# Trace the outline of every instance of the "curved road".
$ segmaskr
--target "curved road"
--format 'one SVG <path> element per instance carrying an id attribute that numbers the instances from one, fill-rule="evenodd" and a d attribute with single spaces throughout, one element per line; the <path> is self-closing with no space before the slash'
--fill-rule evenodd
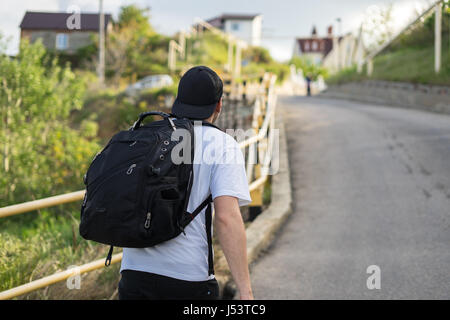
<path id="1" fill-rule="evenodd" d="M 293 212 L 269 249 L 250 269 L 255 297 L 259 299 L 450 299 L 450 116 L 398 108 L 385 107 L 332 99 L 297 97 L 280 97 L 278 101 L 286 126 L 293 197 Z M 369 275 L 366 269 L 373 264 L 379 267 L 381 289 L 368 290 L 366 282 Z"/>

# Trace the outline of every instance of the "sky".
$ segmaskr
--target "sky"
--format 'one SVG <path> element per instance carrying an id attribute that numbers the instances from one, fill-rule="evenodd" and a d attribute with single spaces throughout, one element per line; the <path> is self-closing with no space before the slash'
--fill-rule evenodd
<path id="1" fill-rule="evenodd" d="M 395 21 L 395 28 L 399 29 L 407 24 L 417 10 L 422 11 L 431 0 L 251 0 L 228 0 L 224 1 L 214 0 L 104 0 L 104 11 L 116 17 L 122 5 L 135 4 L 141 7 L 150 7 L 150 22 L 157 31 L 170 36 L 180 30 L 186 30 L 193 24 L 194 18 L 198 17 L 205 20 L 224 13 L 263 14 L 262 46 L 268 48 L 274 58 L 280 61 L 288 60 L 292 54 L 295 37 L 310 36 L 312 25 L 316 25 L 319 36 L 326 34 L 327 26 L 333 25 L 336 32 L 338 28 L 337 18 L 341 18 L 342 23 L 341 27 L 343 33 L 352 32 L 356 34 L 359 27 L 364 20 L 368 8 L 372 6 L 385 6 L 392 2 Z M 17 54 L 20 32 L 19 25 L 26 11 L 35 11 L 66 12 L 72 6 L 77 6 L 83 12 L 98 12 L 98 0 L 20 0 L 10 1 L 2 0 L 3 4 L 0 10 L 0 33 L 8 39 L 7 54 Z"/>

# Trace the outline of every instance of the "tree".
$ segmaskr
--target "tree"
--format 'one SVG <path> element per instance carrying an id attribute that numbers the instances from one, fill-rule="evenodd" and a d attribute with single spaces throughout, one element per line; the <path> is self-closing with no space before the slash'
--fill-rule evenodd
<path id="1" fill-rule="evenodd" d="M 151 8 L 139 8 L 134 5 L 122 6 L 119 14 L 118 21 L 117 25 L 122 29 L 130 27 L 134 29 L 136 39 L 143 37 L 149 37 L 155 34 L 155 32 L 152 27 L 149 21 L 150 17 L 149 13 Z"/>
<path id="2" fill-rule="evenodd" d="M 365 42 L 369 49 L 374 49 L 392 38 L 394 34 L 394 29 L 393 4 L 391 4 L 384 6 L 373 5 L 368 8 L 365 15 L 363 27 L 363 32 L 365 36 Z"/>
<path id="3" fill-rule="evenodd" d="M 45 49 L 40 42 L 30 45 L 24 41 L 20 47 L 20 52 L 15 59 L 0 54 L 0 110 L 1 118 L 0 139 L 1 143 L 0 162 L 0 206 L 26 201 L 74 190 L 82 187 L 82 178 L 93 155 L 98 149 L 97 143 L 91 139 L 93 128 L 85 122 L 82 127 L 91 128 L 85 132 L 79 132 L 71 128 L 68 120 L 71 112 L 81 108 L 86 84 L 67 67 L 60 67 L 55 59 L 45 62 Z"/>
<path id="4" fill-rule="evenodd" d="M 105 59 L 106 57 L 106 76 L 116 86 L 120 85 L 120 79 L 125 78 L 129 81 L 154 73 L 166 72 L 167 50 L 169 39 L 156 33 L 150 23 L 149 8 L 139 8 L 134 5 L 122 6 L 117 20 L 113 25 L 113 28 L 107 33 Z M 98 63 L 98 59 L 96 55 L 92 55 L 91 62 L 86 64 L 92 69 Z M 94 39 L 93 46 L 97 46 L 98 40 Z"/>

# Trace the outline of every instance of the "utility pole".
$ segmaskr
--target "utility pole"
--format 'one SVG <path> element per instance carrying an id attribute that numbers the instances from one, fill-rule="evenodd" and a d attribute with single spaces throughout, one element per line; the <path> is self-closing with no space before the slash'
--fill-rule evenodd
<path id="1" fill-rule="evenodd" d="M 440 2 L 436 5 L 435 10 L 435 73 L 439 73 L 440 72 L 441 64 L 441 59 L 442 37 L 442 2 Z"/>
<path id="2" fill-rule="evenodd" d="M 104 15 L 103 8 L 103 0 L 99 0 L 99 54 L 98 75 L 99 81 L 102 86 L 104 83 L 105 57 L 105 37 L 104 33 L 105 29 Z"/>

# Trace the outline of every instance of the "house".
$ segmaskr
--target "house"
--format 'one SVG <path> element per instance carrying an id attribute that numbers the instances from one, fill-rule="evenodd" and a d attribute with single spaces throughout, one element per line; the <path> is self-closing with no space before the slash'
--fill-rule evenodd
<path id="1" fill-rule="evenodd" d="M 214 18 L 205 21 L 213 26 L 223 31 L 231 34 L 253 46 L 261 46 L 262 22 L 262 15 L 256 14 L 223 14 Z"/>
<path id="2" fill-rule="evenodd" d="M 52 50 L 62 51 L 69 54 L 74 54 L 78 49 L 86 46 L 92 43 L 92 35 L 98 33 L 99 29 L 99 14 L 95 13 L 79 13 L 79 23 L 73 24 L 73 13 L 51 12 L 33 12 L 27 11 L 24 16 L 20 25 L 21 32 L 20 39 L 27 39 L 32 43 L 40 39 L 45 47 Z M 112 28 L 111 14 L 104 14 L 105 26 L 105 33 Z"/>
<path id="3" fill-rule="evenodd" d="M 361 36 L 361 29 L 359 36 L 355 37 L 351 32 L 339 37 L 333 35 L 333 26 L 328 26 L 326 37 L 319 37 L 314 26 L 310 37 L 302 38 L 297 38 L 295 41 L 293 56 L 304 57 L 314 63 L 322 66 L 326 68 L 332 73 L 359 63 L 361 63 L 366 51 Z"/>
<path id="4" fill-rule="evenodd" d="M 314 26 L 310 37 L 301 38 L 297 38 L 295 41 L 293 56 L 298 56 L 303 57 L 307 59 L 316 64 L 321 64 L 327 55 L 332 51 L 334 43 L 333 28 L 332 26 L 329 26 L 327 30 L 327 36 L 323 37 L 318 37 L 316 27 Z"/>
<path id="5" fill-rule="evenodd" d="M 328 69 L 330 73 L 335 73 L 342 69 L 350 67 L 356 65 L 361 66 L 362 63 L 367 51 L 364 45 L 362 37 L 362 30 L 360 29 L 358 37 L 352 34 L 353 33 L 348 33 L 339 38 L 339 42 L 336 37 L 334 40 L 333 48 L 323 60 L 322 65 L 323 66 Z"/>

